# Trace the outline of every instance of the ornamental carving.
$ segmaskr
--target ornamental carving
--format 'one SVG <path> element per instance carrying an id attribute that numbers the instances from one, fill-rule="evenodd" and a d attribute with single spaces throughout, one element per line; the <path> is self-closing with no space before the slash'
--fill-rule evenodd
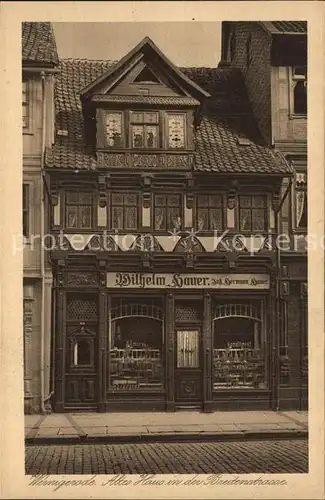
<path id="1" fill-rule="evenodd" d="M 166 160 L 167 158 L 167 168 L 177 168 L 184 169 L 189 167 L 190 165 L 190 157 L 186 155 L 167 155 Z"/>
<path id="2" fill-rule="evenodd" d="M 96 285 L 98 282 L 98 278 L 97 273 L 87 272 L 69 272 L 67 276 L 67 283 L 70 285 Z"/>
<path id="3" fill-rule="evenodd" d="M 152 252 L 157 251 L 161 251 L 162 249 L 155 237 L 149 234 L 144 234 L 146 235 L 139 235 L 134 242 L 131 248 L 131 250 L 135 251 Z"/>
<path id="4" fill-rule="evenodd" d="M 231 236 L 223 238 L 218 244 L 215 251 L 218 252 L 247 252 L 247 250 L 242 240 L 239 236 L 235 235 L 236 236 Z"/>
<path id="5" fill-rule="evenodd" d="M 135 155 L 131 155 L 131 165 L 136 168 L 139 167 L 153 168 L 160 167 L 164 167 L 163 156 L 161 155 L 137 154 L 133 154 Z"/>
<path id="6" fill-rule="evenodd" d="M 184 237 L 178 242 L 175 248 L 175 252 L 200 252 L 204 251 L 204 249 L 202 245 L 198 239 L 193 235 L 189 235 L 191 236 Z"/>
<path id="7" fill-rule="evenodd" d="M 99 166 L 102 167 L 113 167 L 111 168 L 123 167 L 127 166 L 126 158 L 125 154 L 115 153 L 108 153 L 98 152 L 97 155 L 97 161 Z"/>

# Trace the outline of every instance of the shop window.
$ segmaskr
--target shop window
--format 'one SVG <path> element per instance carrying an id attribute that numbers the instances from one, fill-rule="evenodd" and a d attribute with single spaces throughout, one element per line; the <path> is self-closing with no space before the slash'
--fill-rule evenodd
<path id="1" fill-rule="evenodd" d="M 27 128 L 29 125 L 29 104 L 28 87 L 28 83 L 25 79 L 22 83 L 22 122 L 23 128 Z"/>
<path id="2" fill-rule="evenodd" d="M 267 228 L 267 210 L 266 197 L 262 195 L 239 195 L 239 222 L 240 230 L 247 231 L 265 231 Z"/>
<path id="3" fill-rule="evenodd" d="M 127 193 L 111 192 L 111 200 L 110 207 L 111 213 L 110 217 L 111 223 L 111 229 L 134 230 L 138 229 L 139 221 L 138 222 L 139 201 L 139 197 L 137 193 Z"/>
<path id="4" fill-rule="evenodd" d="M 153 149 L 159 147 L 159 116 L 157 112 L 131 112 L 130 120 L 131 134 L 131 148 L 142 148 Z"/>
<path id="5" fill-rule="evenodd" d="M 65 200 L 66 204 L 65 209 L 65 216 L 66 228 L 71 229 L 90 229 L 93 224 L 93 197 L 92 193 L 84 192 L 71 192 L 66 192 L 66 196 Z"/>
<path id="6" fill-rule="evenodd" d="M 30 199 L 30 194 L 29 196 L 30 186 L 27 184 L 23 184 L 22 195 L 22 216 L 23 236 L 28 239 L 30 232 L 30 205 L 29 207 Z"/>
<path id="7" fill-rule="evenodd" d="M 162 352 L 163 354 L 163 313 L 161 307 L 149 302 L 121 303 L 110 311 L 110 389 L 114 391 L 151 390 L 162 389 L 164 384 Z"/>
<path id="8" fill-rule="evenodd" d="M 216 308 L 213 320 L 214 335 L 213 346 L 213 387 L 215 390 L 221 388 L 266 388 L 265 377 L 264 346 L 264 341 L 262 337 L 262 324 L 258 308 L 251 304 L 225 304 Z"/>
<path id="9" fill-rule="evenodd" d="M 106 114 L 106 143 L 108 147 L 112 147 L 117 148 L 124 146 L 124 140 L 122 131 L 123 121 L 121 112 L 110 112 Z"/>
<path id="10" fill-rule="evenodd" d="M 180 230 L 182 225 L 181 216 L 181 207 L 182 207 L 180 194 L 154 194 L 154 229 L 156 230 L 175 231 Z"/>
<path id="11" fill-rule="evenodd" d="M 168 148 L 175 149 L 185 148 L 185 114 L 168 114 L 167 125 L 168 123 Z"/>
<path id="12" fill-rule="evenodd" d="M 221 230 L 223 226 L 223 214 L 222 199 L 222 195 L 201 194 L 197 196 L 197 213 L 196 218 L 197 226 L 197 230 Z"/>
<path id="13" fill-rule="evenodd" d="M 307 115 L 307 67 L 294 67 L 292 70 L 293 95 L 293 113 L 299 115 Z"/>

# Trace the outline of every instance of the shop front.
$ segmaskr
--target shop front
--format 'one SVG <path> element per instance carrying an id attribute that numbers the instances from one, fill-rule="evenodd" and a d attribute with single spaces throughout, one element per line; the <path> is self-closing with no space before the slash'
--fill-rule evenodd
<path id="1" fill-rule="evenodd" d="M 55 411 L 83 410 L 106 411 L 173 411 L 183 409 L 210 411 L 221 409 L 266 409 L 270 407 L 271 387 L 272 318 L 271 313 L 270 276 L 265 274 L 135 273 L 107 272 L 104 285 L 99 289 L 95 286 L 63 287 L 58 295 L 55 358 Z"/>

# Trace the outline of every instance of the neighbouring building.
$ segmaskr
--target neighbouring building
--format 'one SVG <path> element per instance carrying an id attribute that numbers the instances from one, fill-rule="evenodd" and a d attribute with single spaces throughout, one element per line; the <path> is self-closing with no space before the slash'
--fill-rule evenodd
<path id="1" fill-rule="evenodd" d="M 58 65 L 58 57 L 54 37 L 50 23 L 38 22 L 22 22 L 22 123 L 23 145 L 22 223 L 23 241 L 23 262 L 24 366 L 24 405 L 26 413 L 38 412 L 44 408 L 44 401 L 50 391 L 49 382 L 50 364 L 52 271 L 41 248 L 41 239 L 46 230 L 43 172 L 45 147 L 51 146 L 54 140 L 54 74 Z"/>
<path id="2" fill-rule="evenodd" d="M 228 25 L 223 38 L 223 57 L 229 59 L 226 47 L 232 46 L 232 63 L 221 64 L 216 68 L 177 68 L 147 37 L 119 61 L 61 60 L 56 80 L 54 145 L 47 143 L 45 159 L 46 181 L 49 191 L 48 222 L 54 244 L 50 253 L 53 275 L 52 300 L 52 370 L 46 373 L 53 392 L 52 403 L 55 411 L 93 410 L 98 411 L 143 410 L 170 411 L 185 408 L 196 408 L 208 411 L 231 409 L 276 409 L 285 404 L 297 408 L 302 405 L 304 352 L 296 347 L 306 333 L 306 315 L 300 307 L 306 301 L 306 258 L 290 248 L 280 256 L 275 243 L 281 224 L 289 223 L 298 178 L 291 158 L 285 159 L 289 145 L 284 134 L 295 125 L 285 126 L 285 95 L 280 98 L 280 79 L 295 74 L 288 70 L 288 60 L 272 59 L 287 46 L 285 40 L 272 48 L 273 35 L 261 23 Z M 270 80 L 258 102 L 239 53 L 249 48 L 249 64 L 261 66 Z M 267 39 L 263 61 L 255 62 L 255 46 L 261 45 Z M 270 93 L 276 92 L 272 78 L 278 85 L 277 99 L 272 106 Z M 297 134 L 294 130 L 289 141 L 293 148 Z M 241 35 L 248 29 L 249 42 Z M 40 356 L 35 348 L 35 367 Z"/>
<path id="3" fill-rule="evenodd" d="M 273 21 L 271 22 L 224 22 L 222 28 L 222 56 L 233 68 L 237 68 L 241 71 L 255 118 L 266 145 L 281 151 L 295 172 L 292 179 L 283 179 L 282 194 L 289 192 L 283 202 L 279 224 L 279 232 L 289 236 L 288 243 L 281 251 L 279 266 L 280 323 L 279 327 L 280 373 L 280 384 L 278 392 L 278 405 L 282 408 L 308 408 L 308 332 L 307 321 L 308 317 L 307 296 L 307 251 L 306 242 L 308 217 L 307 206 L 307 21 Z"/>

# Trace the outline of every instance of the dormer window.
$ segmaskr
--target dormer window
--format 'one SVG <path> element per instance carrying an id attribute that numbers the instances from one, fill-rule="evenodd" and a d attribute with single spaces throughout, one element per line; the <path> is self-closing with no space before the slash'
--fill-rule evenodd
<path id="1" fill-rule="evenodd" d="M 131 134 L 131 147 L 136 149 L 139 148 L 148 148 L 150 149 L 159 147 L 159 116 L 157 112 L 131 112 L 130 120 Z"/>
<path id="2" fill-rule="evenodd" d="M 108 147 L 113 147 L 117 148 L 119 147 L 123 147 L 122 122 L 122 112 L 110 112 L 106 114 L 106 141 Z"/>
<path id="3" fill-rule="evenodd" d="M 156 76 L 148 67 L 145 67 L 137 76 L 134 80 L 133 83 L 157 84 L 161 82 L 159 80 Z"/>

